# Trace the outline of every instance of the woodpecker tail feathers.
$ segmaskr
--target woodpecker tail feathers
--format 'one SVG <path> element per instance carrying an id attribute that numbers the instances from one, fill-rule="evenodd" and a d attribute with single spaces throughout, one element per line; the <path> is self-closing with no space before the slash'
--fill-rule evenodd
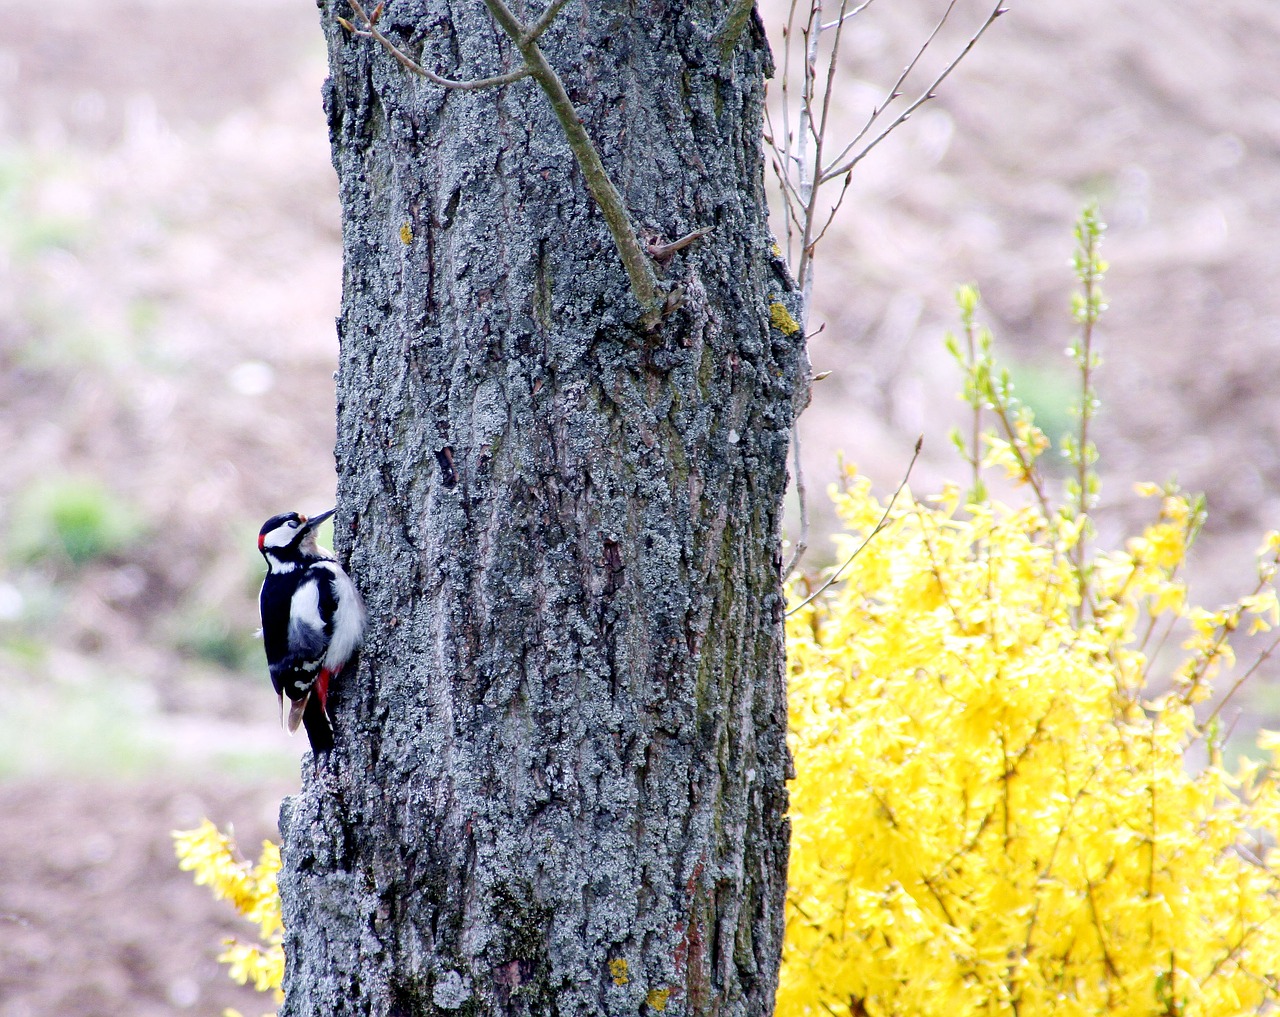
<path id="1" fill-rule="evenodd" d="M 327 753 L 334 747 L 334 739 L 332 726 L 318 697 L 309 695 L 301 702 L 304 707 L 301 711 L 301 721 L 307 733 L 314 754 Z"/>
<path id="2" fill-rule="evenodd" d="M 334 745 L 332 726 L 327 714 L 327 698 L 329 683 L 332 676 L 328 668 L 321 668 L 314 686 L 299 699 L 291 701 L 285 724 L 290 734 L 295 733 L 300 725 L 305 727 L 314 752 L 328 752 Z"/>
<path id="3" fill-rule="evenodd" d="M 302 721 L 305 710 L 310 701 L 311 695 L 308 691 L 301 699 L 291 700 L 285 725 L 290 735 L 296 732 Z"/>

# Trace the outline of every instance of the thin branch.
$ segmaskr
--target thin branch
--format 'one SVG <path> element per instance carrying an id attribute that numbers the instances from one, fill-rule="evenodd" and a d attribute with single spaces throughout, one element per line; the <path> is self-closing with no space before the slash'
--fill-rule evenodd
<path id="1" fill-rule="evenodd" d="M 786 203 L 786 215 L 784 219 L 787 233 L 787 247 L 789 255 L 792 244 L 792 231 L 801 223 L 801 217 L 796 205 L 803 202 L 796 185 L 787 169 L 792 158 L 789 152 L 789 143 L 779 144 L 769 108 L 766 106 L 764 112 L 766 131 L 765 139 L 773 155 L 772 164 Z M 784 122 L 786 112 L 784 107 Z"/>
<path id="2" fill-rule="evenodd" d="M 907 79 L 946 23 L 953 11 L 957 0 L 950 0 L 948 6 L 932 30 L 890 88 L 883 102 L 874 107 L 870 116 L 856 135 L 832 162 L 838 163 L 848 155 L 866 135 L 891 104 L 902 95 L 902 89 Z"/>
<path id="3" fill-rule="evenodd" d="M 844 27 L 875 0 L 840 0 L 838 13 L 833 19 L 823 20 L 824 0 L 791 0 L 784 35 L 783 69 L 780 76 L 783 134 L 772 132 L 769 141 L 777 162 L 774 168 L 784 194 L 787 250 L 807 310 L 811 301 L 815 249 L 825 237 L 848 192 L 850 170 L 937 93 L 937 89 L 968 54 L 993 22 L 1007 10 L 1000 0 L 965 45 L 915 100 L 911 102 L 881 130 L 884 119 L 957 7 L 959 0 L 949 0 L 946 10 L 853 139 L 832 159 L 826 150 L 835 147 L 828 135 L 829 120 L 835 104 L 834 88 Z M 819 189 L 843 175 L 845 184 L 823 220 L 819 207 Z M 791 92 L 799 87 L 797 131 L 791 132 Z M 793 83 L 792 57 L 803 62 Z M 834 32 L 829 48 L 821 44 L 823 32 Z M 824 53 L 825 67 L 820 69 L 820 53 Z"/>
<path id="4" fill-rule="evenodd" d="M 808 19 L 802 32 L 806 45 L 797 162 L 799 168 L 801 204 L 803 208 L 803 219 L 800 225 L 800 245 L 796 281 L 802 293 L 805 324 L 811 307 L 812 277 L 808 270 L 812 255 L 811 236 L 818 190 L 821 186 L 820 175 L 832 77 L 834 72 L 834 58 L 828 63 L 827 88 L 820 117 L 815 117 L 813 107 L 817 77 L 817 60 L 821 34 L 822 0 L 810 0 Z M 806 150 L 811 138 L 814 146 L 814 153 L 811 161 Z M 848 0 L 841 0 L 841 11 L 845 11 Z"/>
<path id="5" fill-rule="evenodd" d="M 800 0 L 790 0 L 786 24 L 783 29 L 783 67 L 780 79 L 782 97 L 781 108 L 783 130 L 781 147 L 777 142 L 777 132 L 770 129 L 774 139 L 774 149 L 780 161 L 779 175 L 783 182 L 784 195 L 789 190 L 795 194 L 797 203 L 804 204 L 792 179 L 792 170 L 795 160 L 793 153 L 795 142 L 791 127 L 791 113 L 790 90 L 792 54 L 794 49 L 795 19 Z M 795 232 L 801 221 L 797 212 L 784 218 L 786 229 L 786 259 L 790 265 L 793 261 Z"/>
<path id="6" fill-rule="evenodd" d="M 830 22 L 820 25 L 821 31 L 828 31 L 847 21 L 851 20 L 869 6 L 875 0 L 866 0 L 851 10 L 842 13 L 836 21 Z"/>
<path id="7" fill-rule="evenodd" d="M 889 501 L 878 523 L 862 542 L 836 570 L 829 579 L 800 603 L 786 612 L 787 617 L 792 615 L 810 603 L 838 581 L 844 571 L 880 532 L 886 527 L 895 502 L 905 487 L 923 446 L 923 436 L 917 440 L 912 457 L 900 484 Z"/>
<path id="8" fill-rule="evenodd" d="M 1022 477 L 1030 486 L 1045 519 L 1051 519 L 1054 514 L 1044 490 L 1040 474 L 1024 449 L 1013 421 L 1009 416 L 1007 403 L 998 400 L 993 407 L 993 411 L 1017 460 Z"/>
<path id="9" fill-rule="evenodd" d="M 1091 205 L 1082 212 L 1077 228 L 1078 247 L 1075 257 L 1076 272 L 1083 286 L 1082 302 L 1076 308 L 1076 319 L 1081 325 L 1080 339 L 1071 346 L 1080 374 L 1079 426 L 1074 449 L 1077 490 L 1077 519 L 1080 523 L 1078 537 L 1067 554 L 1075 567 L 1080 593 L 1080 604 L 1076 610 L 1077 618 L 1081 618 L 1086 604 L 1096 613 L 1096 606 L 1088 580 L 1089 571 L 1086 544 L 1089 533 L 1089 513 L 1095 506 L 1096 499 L 1091 497 L 1090 482 L 1098 482 L 1093 468 L 1097 455 L 1090 445 L 1089 426 L 1094 414 L 1096 400 L 1092 382 L 1092 372 L 1095 365 L 1093 342 L 1095 327 L 1105 307 L 1100 288 L 1104 267 L 1098 252 L 1105 227 L 1097 216 L 1097 205 Z"/>
<path id="10" fill-rule="evenodd" d="M 1097 935 L 1105 967 L 1112 980 L 1120 978 L 1120 972 L 1113 959 L 1100 916 L 1097 903 L 1094 883 L 1088 876 L 1086 870 L 1086 899 L 1089 906 L 1090 915 Z M 1083 871 L 1085 867 L 1083 859 L 1079 859 Z"/>
<path id="11" fill-rule="evenodd" d="M 861 151 L 846 162 L 829 170 L 821 175 L 818 182 L 825 182 L 848 172 L 864 158 L 881 142 L 925 103 L 936 96 L 936 91 L 946 79 L 969 53 L 994 22 L 1009 9 L 1003 5 L 1004 0 L 1000 0 L 985 21 L 971 37 L 957 56 L 951 60 L 925 91 L 902 112 L 887 128 L 868 143 Z"/>
<path id="12" fill-rule="evenodd" d="M 647 248 L 648 253 L 655 261 L 662 262 L 689 245 L 714 231 L 714 226 L 703 226 L 674 241 L 664 244 L 650 244 Z"/>
<path id="13" fill-rule="evenodd" d="M 839 57 L 840 43 L 845 21 L 844 17 L 849 0 L 841 0 L 832 46 L 827 62 L 825 87 L 821 103 L 821 112 L 816 129 L 810 119 L 809 128 L 814 138 L 814 152 L 812 169 L 807 165 L 803 167 L 806 203 L 804 225 L 797 279 L 804 295 L 806 315 L 811 304 L 813 281 L 810 267 L 816 243 L 814 228 L 820 191 L 824 149 Z M 820 5 L 815 5 L 815 17 L 818 27 L 811 45 L 811 54 L 816 55 L 818 40 L 822 30 Z M 811 90 L 812 82 L 807 78 L 806 91 Z"/>
<path id="14" fill-rule="evenodd" d="M 542 16 L 525 30 L 521 41 L 522 45 L 535 42 L 548 28 L 563 7 L 567 4 L 568 0 L 553 0 Z"/>
<path id="15" fill-rule="evenodd" d="M 786 214 L 784 219 L 787 232 L 787 249 L 789 254 L 792 243 L 792 230 L 800 223 L 800 216 L 795 203 L 798 199 L 794 185 L 782 167 L 775 151 L 775 156 L 771 161 L 775 176 L 778 180 L 784 197 Z"/>
<path id="16" fill-rule="evenodd" d="M 1197 726 L 1204 731 L 1218 717 L 1222 710 L 1246 681 L 1267 661 L 1280 645 L 1280 635 L 1278 635 L 1254 661 L 1250 667 L 1240 676 L 1216 706 L 1204 722 Z"/>
<path id="17" fill-rule="evenodd" d="M 658 281 L 652 265 L 643 252 L 620 194 L 614 186 L 559 77 L 544 57 L 537 41 L 569 0 L 554 0 L 536 22 L 525 26 L 501 0 L 484 0 L 491 15 L 520 51 L 525 66 L 507 74 L 474 81 L 455 81 L 436 74 L 412 59 L 377 29 L 375 23 L 382 8 L 376 7 L 373 15 L 366 13 L 359 0 L 347 0 L 365 25 L 363 32 L 344 19 L 338 19 L 352 34 L 375 39 L 406 69 L 446 88 L 461 90 L 475 90 L 509 84 L 531 75 L 541 86 L 562 126 L 568 143 L 582 171 L 585 183 L 605 219 L 630 281 L 632 292 L 642 309 L 641 323 L 647 329 L 655 328 L 662 314 L 662 304 L 658 297 Z"/>
<path id="18" fill-rule="evenodd" d="M 799 430 L 797 424 L 792 424 L 792 448 L 795 467 L 795 485 L 799 503 L 800 523 L 800 533 L 791 556 L 782 575 L 783 582 L 789 578 L 806 552 L 809 529 L 809 520 L 806 493 L 802 465 Z"/>
<path id="19" fill-rule="evenodd" d="M 359 0 L 347 0 L 366 27 L 361 31 L 344 18 L 337 19 L 348 31 L 357 36 L 376 40 L 406 69 L 446 89 L 469 91 L 481 90 L 513 83 L 529 76 L 531 72 L 527 66 L 504 74 L 486 78 L 465 81 L 446 78 L 428 69 L 410 57 L 376 27 L 376 20 L 364 10 Z"/>
<path id="20" fill-rule="evenodd" d="M 830 209 L 826 221 L 811 242 L 811 247 L 816 248 L 817 244 L 824 238 L 831 226 L 851 183 L 852 175 L 846 174 L 840 193 Z"/>
<path id="21" fill-rule="evenodd" d="M 805 44 L 803 72 L 804 85 L 801 97 L 801 124 L 798 133 L 798 144 L 800 149 L 798 159 L 802 168 L 806 165 L 805 150 L 806 139 L 814 132 L 812 125 L 815 119 L 813 115 L 814 84 L 817 75 L 816 66 L 820 37 L 817 23 L 820 19 L 822 0 L 811 0 L 808 19 L 800 31 Z"/>
<path id="22" fill-rule="evenodd" d="M 1251 937 L 1263 929 L 1266 925 L 1275 920 L 1278 916 L 1277 912 L 1272 911 L 1255 924 L 1241 929 L 1241 938 L 1228 952 L 1218 959 L 1206 975 L 1199 982 L 1203 986 L 1208 980 L 1216 976 L 1220 969 L 1229 962 L 1235 959 Z"/>
<path id="23" fill-rule="evenodd" d="M 822 100 L 822 110 L 817 132 L 814 167 L 815 181 L 821 170 L 821 159 L 819 155 L 826 137 L 839 58 L 840 44 L 845 22 L 844 14 L 849 0 L 841 0 L 840 15 L 835 25 L 831 51 L 828 59 L 825 89 Z M 821 25 L 819 31 L 825 30 Z"/>
<path id="24" fill-rule="evenodd" d="M 605 219 L 629 278 L 632 291 L 642 310 L 641 324 L 646 328 L 655 328 L 661 316 L 662 306 L 658 296 L 658 282 L 651 263 L 643 251 L 621 197 L 609 176 L 558 75 L 546 59 L 534 38 L 528 38 L 529 32 L 502 0 L 484 0 L 491 14 L 503 30 L 519 48 L 529 72 L 543 89 L 566 135 L 566 139 L 582 170 L 585 183 Z"/>

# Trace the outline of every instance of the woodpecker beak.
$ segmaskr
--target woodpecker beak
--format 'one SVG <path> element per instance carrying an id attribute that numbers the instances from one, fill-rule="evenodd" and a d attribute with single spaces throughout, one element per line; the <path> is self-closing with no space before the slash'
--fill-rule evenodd
<path id="1" fill-rule="evenodd" d="M 308 532 L 314 529 L 333 515 L 336 510 L 336 507 L 308 518 L 304 522 L 302 532 Z"/>

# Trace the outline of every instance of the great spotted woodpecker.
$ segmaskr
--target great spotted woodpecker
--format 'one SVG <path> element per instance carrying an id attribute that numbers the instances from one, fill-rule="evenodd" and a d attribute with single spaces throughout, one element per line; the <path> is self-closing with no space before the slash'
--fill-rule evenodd
<path id="1" fill-rule="evenodd" d="M 332 509 L 310 518 L 292 512 L 273 516 L 262 525 L 257 543 L 268 567 L 259 598 L 265 651 L 272 683 L 280 699 L 282 719 L 291 733 L 304 724 L 314 753 L 328 752 L 333 746 L 333 730 L 326 710 L 330 683 L 342 671 L 362 642 L 365 626 L 365 608 L 359 593 L 343 568 L 316 544 L 315 528 L 334 513 Z M 291 703 L 287 714 L 283 713 L 285 696 Z"/>

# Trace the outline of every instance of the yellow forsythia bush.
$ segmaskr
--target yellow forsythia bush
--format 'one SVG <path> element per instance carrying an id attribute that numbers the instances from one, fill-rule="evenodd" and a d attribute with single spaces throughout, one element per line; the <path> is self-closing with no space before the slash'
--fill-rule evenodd
<path id="1" fill-rule="evenodd" d="M 1280 537 L 1269 536 L 1262 580 L 1252 594 L 1221 612 L 1191 609 L 1177 574 L 1198 519 L 1192 502 L 1147 485 L 1140 493 L 1162 496 L 1158 520 L 1121 551 L 1096 554 L 1083 578 L 1074 553 L 1082 528 L 1067 515 L 982 501 L 965 504 L 955 488 L 925 505 L 905 496 L 887 510 L 852 473 L 837 499 L 847 563 L 837 583 L 789 616 L 793 842 L 779 1015 L 801 1015 L 1227 1015 L 1266 1012 L 1280 1002 L 1280 809 L 1275 738 L 1271 766 L 1247 762 L 1234 773 L 1223 769 L 1215 719 L 1197 723 L 1194 706 L 1207 700 L 1215 671 L 1231 657 L 1227 636 L 1236 628 L 1265 629 L 1277 623 L 1276 594 L 1269 585 Z M 1185 631 L 1185 663 L 1157 671 L 1153 648 L 1174 621 Z M 1187 758 L 1198 744 L 1204 760 Z"/>
<path id="2" fill-rule="evenodd" d="M 284 971 L 283 936 L 277 878 L 281 863 L 279 845 L 264 840 L 259 861 L 255 864 L 240 858 L 230 837 L 206 819 L 198 828 L 174 832 L 175 849 L 181 869 L 194 872 L 196 884 L 209 886 L 216 897 L 230 901 L 239 913 L 257 927 L 260 943 L 248 944 L 230 938 L 218 960 L 228 965 L 230 976 L 241 984 L 252 983 L 259 992 L 274 991 L 277 1003 L 284 999 L 280 990 Z"/>

